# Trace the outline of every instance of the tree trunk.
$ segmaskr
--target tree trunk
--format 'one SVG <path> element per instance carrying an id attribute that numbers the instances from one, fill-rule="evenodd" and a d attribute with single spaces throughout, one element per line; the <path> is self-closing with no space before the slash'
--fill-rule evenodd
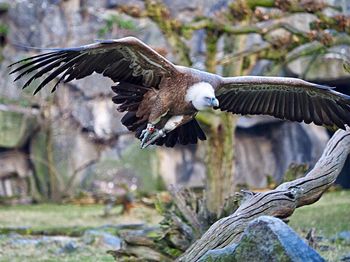
<path id="1" fill-rule="evenodd" d="M 57 174 L 54 170 L 55 170 L 53 151 L 53 142 L 52 138 L 53 134 L 52 129 L 52 121 L 55 121 L 51 113 L 52 109 L 52 100 L 50 100 L 45 113 L 47 122 L 48 123 L 45 127 L 46 144 L 47 162 L 49 182 L 49 197 L 51 201 L 57 202 L 61 201 L 62 197 L 61 192 L 60 185 Z"/>
<path id="2" fill-rule="evenodd" d="M 207 136 L 208 136 L 206 155 L 205 162 L 206 160 L 206 195 L 208 210 L 216 214 L 218 214 L 225 200 L 234 190 L 233 186 L 234 182 L 233 180 L 234 176 L 233 168 L 234 154 L 234 131 L 233 116 L 228 113 L 222 113 L 216 114 L 212 113 L 210 117 L 211 121 L 210 129 Z"/>
<path id="3" fill-rule="evenodd" d="M 244 202 L 241 205 L 232 215 L 219 220 L 210 227 L 208 231 L 187 250 L 177 261 L 196 261 L 208 251 L 213 249 L 222 248 L 239 241 L 244 230 L 250 221 L 262 215 L 267 215 L 281 218 L 285 218 L 291 216 L 295 209 L 302 206 L 311 204 L 319 200 L 323 193 L 333 184 L 340 172 L 350 151 L 350 128 L 346 131 L 342 130 L 338 130 L 328 143 L 321 157 L 314 167 L 306 176 L 290 182 L 283 183 L 275 189 L 264 193 L 246 193 Z"/>
<path id="4" fill-rule="evenodd" d="M 227 197 L 234 192 L 234 132 L 237 117 L 229 113 L 222 113 L 208 113 L 209 124 L 207 147 L 205 160 L 207 169 L 206 194 L 208 209 L 217 215 Z M 208 31 L 206 40 L 207 46 L 206 70 L 210 72 L 216 73 L 217 53 L 216 47 L 218 38 L 213 32 Z M 224 53 L 229 53 L 238 52 L 243 49 L 246 36 L 224 36 Z M 241 74 L 243 62 L 241 58 L 223 67 L 223 76 L 233 76 Z"/>

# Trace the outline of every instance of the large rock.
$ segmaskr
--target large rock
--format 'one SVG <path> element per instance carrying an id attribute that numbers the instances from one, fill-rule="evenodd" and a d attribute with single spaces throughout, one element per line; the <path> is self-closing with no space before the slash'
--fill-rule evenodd
<path id="1" fill-rule="evenodd" d="M 131 135 L 120 136 L 117 141 L 112 141 L 106 144 L 95 141 L 88 133 L 82 132 L 78 124 L 74 123 L 73 119 L 60 119 L 53 124 L 52 134 L 45 131 L 39 132 L 31 139 L 30 153 L 40 191 L 45 196 L 50 197 L 50 189 L 53 186 L 64 192 L 73 194 L 80 189 L 90 190 L 94 192 L 101 190 L 96 185 L 112 184 L 118 187 L 122 187 L 126 186 L 132 190 L 136 190 L 144 192 L 152 192 L 160 188 L 161 183 L 157 174 L 156 163 L 156 156 L 154 150 L 141 150 L 138 143 Z M 114 195 L 114 191 L 109 188 L 110 194 Z"/>
<path id="2" fill-rule="evenodd" d="M 197 159 L 201 159 L 200 154 L 204 152 L 198 151 L 196 146 L 192 145 L 193 146 L 180 146 L 173 148 L 162 148 L 158 149 L 159 167 L 159 172 L 163 178 L 167 186 L 174 185 L 176 184 L 185 186 L 194 187 L 200 187 L 204 186 L 205 180 L 205 166 L 203 162 Z"/>
<path id="3" fill-rule="evenodd" d="M 240 242 L 222 249 L 218 249 L 207 252 L 205 256 L 199 260 L 202 262 L 214 262 L 257 261 L 281 261 L 300 262 L 307 261 L 318 262 L 325 261 L 317 252 L 310 247 L 288 226 L 281 220 L 273 217 L 263 216 L 252 221 L 245 230 Z"/>
<path id="4" fill-rule="evenodd" d="M 236 171 L 235 183 L 259 188 L 267 186 L 268 177 L 272 177 L 276 182 L 281 182 L 286 171 L 291 164 L 306 164 L 313 166 L 321 154 L 329 138 L 326 129 L 317 126 L 283 121 L 270 117 L 263 117 L 258 122 L 259 117 L 251 117 L 251 119 L 256 119 L 256 121 L 250 120 L 238 122 L 238 127 L 236 131 L 236 141 L 235 153 Z"/>
<path id="5" fill-rule="evenodd" d="M 15 150 L 10 151 L 1 152 L 0 155 L 0 179 L 8 177 L 15 176 L 22 178 L 28 177 L 28 176 L 32 175 L 32 173 L 28 159 L 28 157 L 25 153 Z"/>
<path id="6" fill-rule="evenodd" d="M 64 191 L 69 190 L 65 193 L 70 193 L 69 189 L 73 189 L 81 184 L 85 170 L 99 158 L 99 152 L 98 145 L 92 142 L 86 134 L 82 133 L 78 125 L 70 119 L 64 119 L 60 118 L 52 122 L 50 129 L 44 129 L 37 133 L 31 141 L 30 148 L 30 155 L 35 171 L 35 175 L 37 179 L 41 193 L 45 196 L 49 196 L 49 192 L 53 193 L 51 188 L 56 188 L 57 191 Z"/>
<path id="7" fill-rule="evenodd" d="M 338 81 L 342 79 L 349 79 L 349 73 L 343 70 L 343 58 L 338 54 L 348 54 L 350 50 L 350 47 L 346 46 L 338 46 L 330 48 L 330 53 L 333 52 L 333 54 L 320 55 L 315 58 L 313 56 L 309 56 L 301 57 L 291 62 L 287 65 L 287 69 L 293 74 L 302 77 L 307 80 L 312 81 Z"/>
<path id="8" fill-rule="evenodd" d="M 24 108 L 15 106 L 9 106 L 1 104 L 0 107 L 0 147 L 9 148 L 18 148 L 24 145 L 37 127 L 38 127 L 37 117 L 38 113 L 37 110 Z"/>
<path id="9" fill-rule="evenodd" d="M 238 121 L 235 136 L 235 185 L 248 185 L 255 188 L 267 188 L 269 177 L 278 183 L 282 182 L 285 173 L 291 165 L 307 164 L 309 167 L 313 166 L 321 155 L 329 137 L 325 128 L 313 125 L 308 125 L 300 123 L 293 123 L 266 116 L 255 116 L 251 117 L 240 117 Z M 199 187 L 204 186 L 205 180 L 205 164 L 202 160 L 205 156 L 205 146 L 178 146 L 174 148 L 162 148 L 158 150 L 159 164 L 159 171 L 167 185 L 176 184 L 193 187 Z M 205 141 L 201 143 L 209 143 Z"/>
<path id="10" fill-rule="evenodd" d="M 29 193 L 29 186 L 28 181 L 30 180 L 33 173 L 29 163 L 27 155 L 25 153 L 15 150 L 9 150 L 11 151 L 0 152 L 0 197 L 11 197 L 15 196 L 19 198 L 27 196 Z"/>
<path id="11" fill-rule="evenodd" d="M 123 148 L 119 148 L 118 146 L 105 148 L 101 151 L 99 160 L 88 169 L 86 171 L 84 175 L 83 186 L 85 188 L 99 191 L 104 183 L 100 183 L 103 181 L 109 182 L 108 184 L 112 185 L 113 184 L 115 188 L 126 186 L 131 191 L 136 190 L 140 192 L 153 192 L 156 190 L 162 189 L 163 182 L 158 175 L 157 168 L 158 164 L 156 151 L 154 149 L 142 150 L 139 145 L 139 141 L 134 138 L 130 135 L 125 135 L 118 138 L 118 143 L 124 143 Z M 114 194 L 113 190 L 109 189 L 113 195 Z"/>
<path id="12" fill-rule="evenodd" d="M 111 249 L 116 250 L 120 249 L 122 244 L 122 240 L 118 237 L 110 233 L 99 230 L 87 230 L 82 237 L 82 240 L 85 244 L 92 245 L 92 244 L 110 248 Z"/>
<path id="13" fill-rule="evenodd" d="M 117 106 L 111 101 L 112 94 L 105 96 L 98 96 L 88 99 L 80 92 L 72 88 L 62 88 L 57 93 L 56 103 L 61 112 L 71 112 L 72 117 L 78 122 L 80 127 L 88 132 L 95 139 L 106 142 L 115 139 L 120 135 L 127 132 L 127 128 L 121 124 L 121 119 L 124 114 L 117 111 Z M 109 85 L 101 89 L 111 90 Z M 92 83 L 89 84 L 93 87 Z"/>
<path id="14" fill-rule="evenodd" d="M 175 17 L 181 21 L 188 22 L 192 20 L 193 16 L 214 16 L 215 12 L 221 9 L 221 8 L 225 8 L 230 1 L 228 0 L 223 0 L 219 1 L 215 0 L 195 0 L 191 1 L 181 0 L 174 1 L 170 0 L 164 0 L 164 3 L 168 6 L 171 13 L 173 17 Z"/>

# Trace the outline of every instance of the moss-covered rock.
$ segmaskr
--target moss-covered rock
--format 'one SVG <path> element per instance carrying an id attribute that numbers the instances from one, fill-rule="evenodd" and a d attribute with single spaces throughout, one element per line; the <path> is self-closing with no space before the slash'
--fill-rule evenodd
<path id="1" fill-rule="evenodd" d="M 139 146 L 139 141 L 133 138 L 133 136 L 124 136 L 125 143 L 120 151 L 112 148 L 107 148 L 102 151 L 100 159 L 85 172 L 82 187 L 88 189 L 93 189 L 99 191 L 96 187 L 98 181 L 107 181 L 115 183 L 115 185 L 123 186 L 123 185 L 132 190 L 136 190 L 141 193 L 148 193 L 164 189 L 163 179 L 159 175 L 157 169 L 157 156 L 154 148 L 147 150 L 141 150 Z"/>
<path id="2" fill-rule="evenodd" d="M 50 122 L 48 127 L 44 127 L 31 139 L 30 150 L 30 154 L 31 160 L 34 166 L 34 170 L 39 190 L 43 196 L 55 200 L 60 200 L 62 196 L 71 193 L 74 189 L 79 187 L 84 174 L 84 170 L 88 168 L 90 164 L 98 159 L 99 152 L 97 146 L 85 135 L 81 132 L 79 126 L 69 121 L 64 122 L 61 118 L 57 120 Z"/>
<path id="3" fill-rule="evenodd" d="M 205 256 L 200 260 L 203 262 L 226 262 L 237 261 L 232 257 L 234 257 L 234 253 L 237 246 L 237 244 L 233 244 L 224 248 L 212 250 L 208 251 Z"/>
<path id="4" fill-rule="evenodd" d="M 12 106 L 0 105 L 0 147 L 9 148 L 18 148 L 24 145 L 35 130 L 38 126 L 37 115 L 34 110 L 17 107 Z"/>
<path id="5" fill-rule="evenodd" d="M 273 217 L 263 216 L 254 220 L 248 225 L 240 242 L 236 245 L 234 244 L 222 249 L 211 250 L 199 261 L 204 262 L 214 262 L 257 261 L 273 261 L 296 262 L 309 261 L 318 262 L 325 261 L 315 250 L 310 247 L 287 225 L 281 220 Z"/>

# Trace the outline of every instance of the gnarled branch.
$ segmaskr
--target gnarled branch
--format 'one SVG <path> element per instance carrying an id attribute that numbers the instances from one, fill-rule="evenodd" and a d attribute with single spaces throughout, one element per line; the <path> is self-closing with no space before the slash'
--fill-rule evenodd
<path id="1" fill-rule="evenodd" d="M 346 131 L 342 130 L 337 131 L 328 143 L 321 157 L 312 170 L 304 177 L 288 182 L 282 184 L 275 189 L 267 192 L 253 194 L 231 215 L 219 220 L 210 227 L 208 231 L 187 250 L 177 261 L 196 261 L 208 251 L 213 249 L 222 248 L 228 245 L 239 241 L 244 230 L 249 222 L 259 216 L 266 215 L 282 218 L 290 217 L 296 208 L 316 202 L 329 187 L 333 184 L 340 172 L 350 151 L 350 128 Z"/>

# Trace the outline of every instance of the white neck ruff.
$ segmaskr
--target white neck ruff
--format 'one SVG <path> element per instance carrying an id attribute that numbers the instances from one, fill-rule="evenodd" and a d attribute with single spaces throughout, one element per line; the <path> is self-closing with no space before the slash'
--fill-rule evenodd
<path id="1" fill-rule="evenodd" d="M 205 97 L 215 97 L 215 93 L 214 89 L 209 83 L 205 82 L 199 82 L 189 87 L 186 93 L 185 101 L 190 102 L 192 103 L 194 107 L 198 110 L 203 110 L 208 109 L 208 106 L 205 101 Z"/>

